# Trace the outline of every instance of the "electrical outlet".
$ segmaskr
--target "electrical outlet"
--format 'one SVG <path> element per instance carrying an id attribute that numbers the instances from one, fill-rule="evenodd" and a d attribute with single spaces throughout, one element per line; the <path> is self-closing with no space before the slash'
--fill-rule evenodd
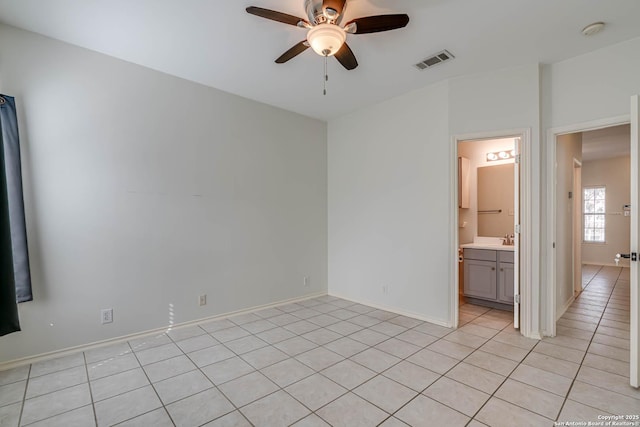
<path id="1" fill-rule="evenodd" d="M 103 324 L 112 323 L 113 321 L 113 309 L 111 308 L 109 309 L 105 309 L 101 310 L 101 323 Z"/>
<path id="2" fill-rule="evenodd" d="M 305 276 L 303 279 L 303 286 L 309 286 L 309 277 Z"/>
<path id="3" fill-rule="evenodd" d="M 203 306 L 207 304 L 207 299 L 206 301 L 207 295 L 205 294 L 199 296 L 199 306 Z"/>

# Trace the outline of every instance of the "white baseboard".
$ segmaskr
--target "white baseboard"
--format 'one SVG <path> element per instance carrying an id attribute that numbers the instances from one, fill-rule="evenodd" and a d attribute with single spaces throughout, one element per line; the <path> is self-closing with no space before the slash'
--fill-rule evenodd
<path id="1" fill-rule="evenodd" d="M 628 261 L 621 261 L 619 266 L 614 263 L 608 263 L 588 262 L 582 262 L 583 265 L 604 266 L 613 267 L 620 267 L 629 268 L 630 266 Z"/>
<path id="2" fill-rule="evenodd" d="M 58 350 L 8 361 L 0 363 L 0 371 L 6 370 L 38 362 L 61 357 L 83 351 L 123 342 L 156 334 L 167 332 L 168 328 L 164 327 L 127 335 Z M 327 292 L 321 292 L 299 297 L 234 311 L 177 324 L 171 326 L 171 330 L 190 326 L 205 322 L 222 319 L 241 314 L 250 313 L 287 304 L 298 302 L 327 295 Z"/>
<path id="3" fill-rule="evenodd" d="M 575 296 L 571 296 L 571 297 L 564 305 L 561 310 L 559 314 L 556 314 L 556 322 L 558 321 L 575 300 Z"/>
<path id="4" fill-rule="evenodd" d="M 522 335 L 525 336 L 527 338 L 537 339 L 538 340 L 542 340 L 543 336 L 543 334 L 536 332 L 534 333 L 533 333 L 528 336 Z"/>
<path id="5" fill-rule="evenodd" d="M 452 327 L 451 323 L 431 318 L 415 313 L 410 312 L 391 306 L 382 305 L 365 300 L 360 300 L 349 297 L 335 293 L 329 291 L 328 295 L 361 304 L 383 310 L 391 312 L 408 317 L 414 318 L 420 320 L 449 328 L 453 328 Z"/>

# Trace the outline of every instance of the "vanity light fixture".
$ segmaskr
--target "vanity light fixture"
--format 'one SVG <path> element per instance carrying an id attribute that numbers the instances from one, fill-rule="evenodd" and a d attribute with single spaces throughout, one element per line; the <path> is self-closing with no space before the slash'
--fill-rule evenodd
<path id="1" fill-rule="evenodd" d="M 504 160 L 513 159 L 515 156 L 515 150 L 503 150 L 499 151 L 486 153 L 486 161 L 491 161 Z"/>

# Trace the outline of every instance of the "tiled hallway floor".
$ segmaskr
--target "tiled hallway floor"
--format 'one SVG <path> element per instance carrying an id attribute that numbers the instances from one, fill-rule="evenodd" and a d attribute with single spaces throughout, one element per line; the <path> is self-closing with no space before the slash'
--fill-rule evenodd
<path id="1" fill-rule="evenodd" d="M 164 334 L 101 348 L 0 373 L 0 426 L 155 426 L 377 426 L 552 426 L 554 421 L 597 420 L 598 415 L 640 414 L 640 391 L 628 387 L 629 353 L 629 286 L 627 269 L 605 267 L 594 273 L 585 290 L 558 323 L 558 336 L 540 342 L 521 337 L 512 327 L 511 314 L 466 304 L 460 308 L 463 327 L 453 330 L 328 296 L 170 331 Z"/>

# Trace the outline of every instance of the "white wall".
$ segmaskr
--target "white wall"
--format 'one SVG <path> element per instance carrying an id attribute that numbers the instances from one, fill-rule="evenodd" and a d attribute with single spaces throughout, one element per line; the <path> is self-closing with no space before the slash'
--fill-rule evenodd
<path id="1" fill-rule="evenodd" d="M 361 133 L 378 142 L 367 145 L 362 141 L 354 151 L 365 157 L 371 155 L 363 148 L 378 147 L 384 137 L 402 141 L 411 140 L 431 141 L 438 131 L 432 121 L 432 117 L 442 117 L 442 113 L 428 115 L 415 106 L 432 102 L 448 107 L 449 136 L 467 136 L 511 130 L 529 129 L 532 137 L 523 151 L 529 158 L 524 162 L 532 167 L 522 173 L 530 175 L 531 186 L 528 212 L 522 212 L 531 226 L 532 263 L 522 266 L 532 278 L 533 298 L 525 303 L 531 317 L 530 330 L 549 329 L 539 321 L 547 317 L 547 280 L 546 256 L 552 245 L 546 239 L 549 223 L 546 218 L 546 181 L 548 167 L 546 145 L 541 142 L 541 127 L 545 133 L 548 128 L 629 114 L 629 96 L 640 91 L 640 56 L 640 38 L 555 64 L 543 66 L 541 71 L 537 64 L 454 78 L 448 81 L 448 93 L 432 100 L 415 98 L 429 94 L 429 88 L 416 91 L 391 101 L 361 110 L 349 116 L 358 118 L 352 123 L 345 123 L 346 118 L 330 122 L 329 131 L 329 271 L 330 291 L 351 295 L 356 299 L 373 301 L 382 304 L 391 303 L 390 297 L 381 297 L 381 282 L 405 273 L 403 267 L 422 272 L 422 267 L 387 259 L 386 254 L 416 244 L 417 239 L 395 240 L 396 246 L 382 251 L 377 259 L 359 254 L 347 255 L 352 250 L 371 251 L 370 246 L 384 232 L 372 225 L 358 233 L 345 232 L 341 227 L 350 215 L 361 219 L 368 207 L 346 202 L 337 204 L 334 199 L 342 201 L 349 195 L 360 198 L 356 192 L 340 188 L 353 182 L 365 182 L 361 175 L 383 182 L 385 174 L 368 166 L 362 166 L 353 160 L 347 164 L 340 158 L 341 152 L 332 148 L 360 139 Z M 394 300 L 393 306 L 409 310 L 422 302 L 413 301 L 421 286 L 430 290 L 435 285 L 415 284 L 416 290 Z M 393 164 L 399 170 L 414 165 L 400 148 L 400 154 L 392 151 L 385 152 L 384 164 Z M 369 190 L 365 200 L 379 206 L 398 206 L 388 192 Z M 433 266 L 431 274 L 435 281 L 447 277 L 448 286 L 453 286 L 452 268 L 447 274 L 445 265 Z M 400 130 L 396 124 L 410 120 L 423 121 L 412 124 L 395 136 L 385 129 Z M 444 167 L 438 160 L 425 161 L 425 167 L 441 173 Z M 441 320 L 442 308 L 419 312 L 425 316 Z M 449 302 L 442 295 L 433 306 L 444 306 Z M 417 187 L 413 197 L 420 200 L 425 191 Z M 379 276 L 381 260 L 388 266 L 384 275 Z M 333 254 L 334 248 L 340 248 L 340 244 L 347 245 L 343 252 Z M 447 175 L 440 175 L 439 187 L 443 186 Z M 433 245 L 445 250 L 437 237 Z M 432 145 L 430 150 L 440 150 L 439 146 Z M 336 235 L 344 232 L 345 236 L 335 239 Z M 443 209 L 444 205 L 438 204 L 436 209 Z M 429 223 L 423 218 L 423 228 Z M 369 278 L 373 283 L 364 285 Z M 408 193 L 404 199 L 412 199 Z"/>
<path id="2" fill-rule="evenodd" d="M 574 159 L 581 161 L 582 157 L 582 133 L 573 133 L 564 135 L 558 136 L 556 155 L 556 246 L 555 251 L 556 273 L 556 318 L 560 317 L 566 309 L 569 303 L 573 301 L 574 292 L 573 273 L 573 219 L 574 215 L 573 200 L 569 198 L 569 192 L 573 192 Z M 572 197 L 582 197 L 578 193 Z"/>
<path id="3" fill-rule="evenodd" d="M 531 301 L 527 301 L 532 319 L 531 330 L 549 329 L 540 323 L 540 319 L 547 318 L 547 280 L 548 269 L 545 262 L 548 252 L 554 250 L 546 239 L 549 222 L 541 213 L 546 211 L 547 160 L 546 145 L 541 143 L 540 130 L 558 126 L 570 125 L 591 120 L 618 116 L 629 113 L 629 96 L 640 91 L 640 55 L 640 38 L 555 64 L 543 66 L 541 71 L 538 65 L 511 68 L 448 80 L 448 94 L 438 102 L 448 106 L 449 135 L 464 136 L 508 130 L 530 129 L 531 133 L 528 150 L 530 170 L 522 172 L 530 175 L 531 183 L 529 212 L 523 212 L 531 225 L 532 247 L 532 264 L 521 266 L 529 270 L 534 294 Z M 370 127 L 376 130 L 389 123 L 396 129 L 395 123 L 405 121 L 404 116 L 417 120 L 424 120 L 424 126 L 413 124 L 394 139 L 430 141 L 431 132 L 437 132 L 431 125 L 433 115 L 423 114 L 416 119 L 416 103 L 429 103 L 427 99 L 416 101 L 416 94 L 428 94 L 428 88 L 404 96 L 390 104 L 386 103 L 354 113 L 358 120 L 352 125 L 330 121 L 329 144 L 329 175 L 330 291 L 348 290 L 352 282 L 363 282 L 360 276 L 373 277 L 380 267 L 357 254 L 349 262 L 340 260 L 333 252 L 332 237 L 344 230 L 335 227 L 339 219 L 362 213 L 354 207 L 352 212 L 342 204 L 336 212 L 333 191 L 343 194 L 340 184 L 358 180 L 363 168 L 354 162 L 344 165 L 338 155 L 332 154 L 332 147 L 349 142 Z M 349 294 L 360 298 L 385 302 L 379 293 L 381 279 L 369 286 L 359 285 Z M 341 243 L 350 243 L 349 247 L 367 248 L 368 239 L 364 233 L 360 235 L 350 235 L 339 238 Z M 435 267 L 431 273 L 439 280 L 445 276 L 450 287 L 454 280 L 444 265 Z M 375 200 L 378 205 L 393 201 L 386 192 L 370 192 L 366 199 Z M 414 293 L 394 302 L 397 307 L 414 307 Z M 403 162 L 410 166 L 403 156 L 390 151 L 386 163 L 396 162 L 400 169 Z M 424 167 L 441 172 L 444 166 L 435 159 Z M 407 266 L 399 262 L 387 268 L 395 274 Z M 424 311 L 424 316 L 439 317 L 443 310 Z M 442 298 L 433 305 L 442 306 L 448 302 Z M 383 109 L 384 114 L 371 114 L 377 108 Z M 422 196 L 421 190 L 413 195 L 418 198 Z M 396 246 L 404 247 L 405 242 L 399 241 Z M 376 171 L 367 171 L 369 175 L 376 176 Z M 378 180 L 382 180 L 384 175 L 380 172 Z M 376 133 L 366 130 L 366 135 Z"/>
<path id="4" fill-rule="evenodd" d="M 20 114 L 28 230 L 35 301 L 19 305 L 23 331 L 0 338 L 0 362 L 168 325 L 170 312 L 177 323 L 327 290 L 327 207 L 326 124 L 30 33 L 0 25 L 0 92 L 15 95 Z M 99 321 L 100 308 L 114 308 L 114 324 L 102 326 Z M 198 295 L 208 293 L 208 306 L 198 307 Z M 303 287 L 303 276 L 310 276 L 310 287 Z"/>
<path id="5" fill-rule="evenodd" d="M 530 228 L 528 232 L 531 242 L 531 254 L 521 250 L 520 257 L 528 257 L 531 261 L 521 262 L 521 276 L 529 277 L 533 294 L 531 298 L 524 298 L 520 308 L 528 314 L 530 322 L 521 324 L 523 331 L 539 331 L 540 297 L 540 214 L 539 201 L 541 196 L 540 187 L 541 177 L 540 110 L 540 70 L 537 64 L 527 66 L 513 67 L 475 75 L 461 77 L 450 81 L 449 115 L 450 119 L 449 127 L 451 135 L 459 136 L 476 135 L 483 132 L 494 133 L 509 130 L 526 130 L 530 132 L 530 141 L 524 141 L 521 149 L 523 160 L 520 171 L 522 182 L 530 181 L 530 188 L 522 189 L 528 191 L 530 201 L 523 196 L 525 191 L 521 191 L 521 200 L 528 209 L 521 212 L 521 223 Z M 521 248 L 526 247 L 525 234 L 521 238 Z"/>
<path id="6" fill-rule="evenodd" d="M 478 228 L 477 203 L 478 197 L 477 184 L 477 168 L 481 167 L 504 164 L 513 163 L 514 159 L 504 160 L 499 160 L 488 162 L 486 158 L 486 153 L 513 149 L 515 145 L 513 137 L 504 139 L 494 139 L 475 141 L 465 141 L 458 143 L 458 155 L 469 159 L 470 171 L 470 176 L 469 180 L 470 192 L 469 208 L 463 209 L 458 209 L 459 215 L 459 235 L 458 240 L 460 244 L 469 243 L 473 242 L 474 236 L 478 236 Z M 462 227 L 463 222 L 467 225 Z"/>
<path id="7" fill-rule="evenodd" d="M 414 314 L 442 323 L 451 322 L 451 288 L 454 284 L 453 265 L 458 250 L 451 245 L 451 228 L 458 209 L 452 210 L 452 182 L 451 136 L 482 132 L 531 129 L 531 156 L 534 167 L 534 185 L 531 191 L 536 201 L 539 197 L 539 88 L 538 65 L 531 65 L 458 78 L 418 90 L 329 122 L 329 292 L 338 295 Z M 532 216 L 535 231 L 539 216 L 537 210 Z M 382 286 L 389 286 L 388 295 L 382 292 Z M 537 261 L 534 270 L 539 268 Z"/>
<path id="8" fill-rule="evenodd" d="M 0 361 L 163 325 L 169 302 L 175 304 L 176 322 L 325 289 L 325 126 L 318 122 L 4 26 L 0 30 L 0 91 L 18 96 L 25 153 L 25 184 L 36 302 L 20 305 L 24 332 L 3 337 Z M 640 38 L 541 68 L 542 80 L 537 64 L 452 79 L 367 108 L 329 123 L 329 289 L 334 293 L 415 313 L 439 321 L 449 321 L 449 290 L 453 283 L 449 233 L 454 212 L 450 204 L 451 135 L 530 128 L 531 204 L 532 236 L 544 236 L 533 242 L 532 286 L 540 286 L 540 271 L 546 278 L 546 265 L 539 262 L 551 248 L 540 211 L 546 212 L 546 162 L 546 145 L 540 145 L 540 119 L 543 129 L 628 114 L 630 94 L 640 93 Z M 116 322 L 106 327 L 97 325 L 98 309 L 114 305 Z M 209 291 L 209 305 L 202 310 L 195 307 L 196 296 Z M 534 325 L 547 308 L 530 301 Z M 300 289 L 301 275 L 312 277 L 310 289 Z M 387 296 L 380 292 L 383 282 L 390 287 Z"/>
<path id="9" fill-rule="evenodd" d="M 636 54 L 640 51 L 640 37 L 628 41 L 560 62 L 544 66 L 542 75 L 543 89 L 543 121 L 546 128 L 577 124 L 592 120 L 596 120 L 629 114 L 630 96 L 640 93 L 640 55 Z"/>
<path id="10" fill-rule="evenodd" d="M 583 162 L 583 187 L 596 186 L 606 186 L 606 192 L 605 243 L 582 243 L 583 262 L 587 263 L 609 265 L 615 265 L 614 258 L 617 253 L 629 253 L 630 245 L 630 217 L 623 216 L 623 204 L 630 204 L 630 156 L 590 161 Z M 629 266 L 629 260 L 623 260 L 619 265 Z"/>
<path id="11" fill-rule="evenodd" d="M 640 37 L 628 41 L 560 62 L 543 66 L 541 77 L 541 115 L 544 134 L 550 129 L 566 126 L 573 126 L 590 121 L 608 119 L 628 115 L 630 110 L 630 97 L 635 94 L 640 94 L 640 54 Z M 547 212 L 548 171 L 554 166 L 544 161 L 541 166 L 542 186 L 545 190 L 540 200 L 542 212 Z M 542 217 L 542 242 L 541 253 L 544 257 L 552 248 L 552 242 L 546 238 L 550 225 L 546 215 Z M 543 158 L 548 159 L 548 151 L 554 141 L 546 140 L 543 146 Z M 548 277 L 550 271 L 544 262 L 541 271 L 541 277 Z M 547 319 L 546 307 L 542 306 L 542 317 Z M 547 286 L 546 281 L 542 291 L 544 301 Z M 544 324 L 544 329 L 549 331 L 549 325 Z"/>
<path id="12" fill-rule="evenodd" d="M 449 104 L 450 118 L 449 127 L 452 135 L 462 135 L 473 133 L 531 128 L 532 132 L 532 143 L 535 147 L 536 157 L 539 150 L 539 68 L 537 64 L 532 65 L 501 69 L 490 72 L 455 78 L 450 81 L 450 91 Z"/>
<path id="13" fill-rule="evenodd" d="M 443 324 L 449 321 L 449 299 L 451 280 L 449 273 L 451 246 L 449 236 L 452 216 L 449 187 L 450 165 L 447 106 L 448 87 L 446 83 L 428 87 L 356 112 L 330 122 L 328 141 L 329 175 L 329 293 L 417 315 Z M 382 286 L 388 286 L 388 294 L 383 293 Z"/>

